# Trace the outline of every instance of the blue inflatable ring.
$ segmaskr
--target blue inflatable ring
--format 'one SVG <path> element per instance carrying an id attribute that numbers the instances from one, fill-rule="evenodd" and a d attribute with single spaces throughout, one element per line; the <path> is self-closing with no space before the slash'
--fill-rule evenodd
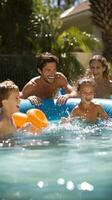
<path id="1" fill-rule="evenodd" d="M 33 104 L 28 100 L 21 100 L 20 107 L 20 112 L 26 113 L 29 109 L 36 108 L 37 108 L 43 111 L 45 114 L 48 120 L 58 120 L 62 117 L 67 117 L 75 105 L 76 106 L 80 101 L 80 99 L 78 98 L 71 98 L 70 100 L 69 98 L 65 104 L 60 106 L 60 105 L 57 104 L 56 99 L 46 99 L 42 100 L 41 105 L 37 106 Z M 112 117 L 112 100 L 110 99 L 94 99 L 93 102 L 100 104 L 110 117 Z"/>

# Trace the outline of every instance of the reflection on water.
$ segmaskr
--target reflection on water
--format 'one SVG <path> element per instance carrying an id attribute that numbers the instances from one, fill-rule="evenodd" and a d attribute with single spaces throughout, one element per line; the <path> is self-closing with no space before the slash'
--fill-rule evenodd
<path id="1" fill-rule="evenodd" d="M 19 133 L 3 141 L 0 145 L 0 199 L 5 200 L 13 200 L 17 199 L 22 200 L 111 200 L 112 192 L 112 125 L 112 121 L 104 122 L 100 121 L 94 125 L 90 124 L 89 125 L 81 122 L 77 119 L 72 124 L 60 125 L 59 123 L 53 122 L 45 129 L 38 134 L 33 135 L 30 133 Z"/>

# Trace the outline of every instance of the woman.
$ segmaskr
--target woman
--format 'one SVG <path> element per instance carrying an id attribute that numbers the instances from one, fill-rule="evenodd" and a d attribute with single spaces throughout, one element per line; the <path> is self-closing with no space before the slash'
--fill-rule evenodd
<path id="1" fill-rule="evenodd" d="M 90 72 L 94 77 L 96 84 L 95 94 L 95 98 L 106 98 L 104 99 L 110 98 L 110 97 L 112 94 L 112 82 L 109 78 L 108 73 L 108 64 L 106 58 L 100 55 L 95 55 L 90 59 L 89 64 L 89 68 Z"/>

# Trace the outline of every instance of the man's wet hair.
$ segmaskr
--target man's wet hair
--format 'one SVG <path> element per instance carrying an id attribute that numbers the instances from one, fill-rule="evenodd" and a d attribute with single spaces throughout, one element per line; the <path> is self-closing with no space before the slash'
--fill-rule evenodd
<path id="1" fill-rule="evenodd" d="M 59 63 L 59 59 L 54 55 L 50 53 L 46 52 L 44 53 L 43 53 L 39 56 L 37 58 L 37 69 L 38 69 L 42 70 L 46 65 L 48 63 L 56 63 L 56 65 L 57 67 Z"/>

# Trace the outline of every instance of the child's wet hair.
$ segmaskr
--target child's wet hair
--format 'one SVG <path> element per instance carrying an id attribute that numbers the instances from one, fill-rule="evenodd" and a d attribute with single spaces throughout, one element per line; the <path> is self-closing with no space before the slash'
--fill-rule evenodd
<path id="1" fill-rule="evenodd" d="M 94 55 L 91 59 L 90 57 L 89 64 L 90 69 L 91 67 L 91 63 L 94 61 L 99 61 L 102 65 L 102 67 L 105 67 L 105 71 L 103 73 L 104 77 L 108 77 L 109 71 L 108 67 L 108 63 L 106 59 L 106 58 L 101 55 Z"/>
<path id="2" fill-rule="evenodd" d="M 47 52 L 43 53 L 39 56 L 37 58 L 37 69 L 38 69 L 42 70 L 46 65 L 48 63 L 56 63 L 56 67 L 57 65 L 58 67 L 59 59 L 54 55 L 50 53 Z"/>
<path id="3" fill-rule="evenodd" d="M 96 84 L 93 78 L 85 77 L 81 78 L 77 81 L 77 91 L 80 91 L 81 86 L 85 84 L 86 85 L 90 85 L 94 87 L 95 89 Z"/>
<path id="4" fill-rule="evenodd" d="M 9 94 L 14 91 L 15 92 L 19 92 L 19 88 L 18 87 L 14 82 L 10 80 L 7 80 L 0 83 L 0 107 L 2 107 L 2 100 L 7 99 L 9 99 L 7 98 L 11 95 Z"/>

